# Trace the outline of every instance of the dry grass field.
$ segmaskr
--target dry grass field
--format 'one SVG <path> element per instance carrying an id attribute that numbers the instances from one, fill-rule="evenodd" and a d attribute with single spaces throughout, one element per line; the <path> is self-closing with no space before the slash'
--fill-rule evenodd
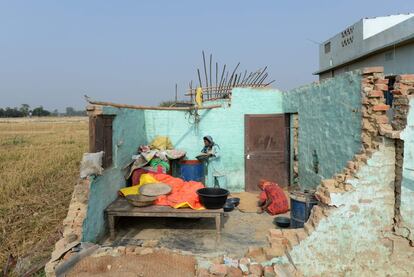
<path id="1" fill-rule="evenodd" d="M 23 119 L 0 119 L 0 269 L 2 269 L 9 254 L 19 259 L 18 266 L 26 269 L 49 259 L 54 243 L 59 238 L 63 219 L 66 215 L 73 188 L 79 175 L 79 165 L 83 153 L 87 151 L 88 135 L 88 122 L 86 117 L 73 117 L 71 118 L 45 118 Z"/>

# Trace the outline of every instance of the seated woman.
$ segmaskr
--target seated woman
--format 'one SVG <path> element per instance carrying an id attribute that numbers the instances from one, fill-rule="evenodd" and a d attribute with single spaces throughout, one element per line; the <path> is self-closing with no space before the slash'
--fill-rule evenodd
<path id="1" fill-rule="evenodd" d="M 205 136 L 203 139 L 205 145 L 201 152 L 207 155 L 207 159 L 205 160 L 207 168 L 206 187 L 215 187 L 226 188 L 226 178 L 221 162 L 221 158 L 219 153 L 220 151 L 220 147 L 213 140 L 211 136 Z"/>
<path id="2" fill-rule="evenodd" d="M 263 191 L 260 193 L 259 208 L 258 213 L 262 213 L 265 211 L 269 213 L 270 215 L 274 215 L 284 213 L 289 210 L 289 205 L 288 200 L 282 188 L 281 188 L 275 183 L 262 179 L 258 185 L 258 187 Z"/>

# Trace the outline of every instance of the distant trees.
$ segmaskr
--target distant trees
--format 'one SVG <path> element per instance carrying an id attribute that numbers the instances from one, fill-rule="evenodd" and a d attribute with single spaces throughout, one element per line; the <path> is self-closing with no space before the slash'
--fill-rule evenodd
<path id="1" fill-rule="evenodd" d="M 64 115 L 69 116 L 85 116 L 87 115 L 86 111 L 82 110 L 76 110 L 72 107 L 66 107 L 66 114 Z"/>
<path id="2" fill-rule="evenodd" d="M 0 118 L 9 117 L 17 117 L 40 116 L 87 116 L 86 111 L 82 110 L 77 110 L 72 107 L 66 107 L 65 111 L 67 111 L 65 113 L 61 113 L 56 109 L 55 109 L 51 112 L 43 108 L 43 106 L 36 107 L 31 110 L 29 105 L 27 104 L 23 104 L 18 108 L 16 107 L 12 108 L 8 107 L 4 108 L 0 108 Z"/>
<path id="3" fill-rule="evenodd" d="M 45 109 L 41 106 L 39 107 L 38 107 L 34 109 L 33 108 L 32 115 L 35 116 L 49 116 L 51 114 L 50 111 L 44 110 Z"/>

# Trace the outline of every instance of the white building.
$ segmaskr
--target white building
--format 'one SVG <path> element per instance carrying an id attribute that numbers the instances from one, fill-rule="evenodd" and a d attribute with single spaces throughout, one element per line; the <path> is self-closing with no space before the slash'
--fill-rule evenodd
<path id="1" fill-rule="evenodd" d="M 335 76 L 345 72 L 364 67 L 375 66 L 383 66 L 385 74 L 392 75 L 414 72 L 414 13 L 403 14 L 372 18 L 366 18 L 362 19 L 326 41 L 319 46 L 319 57 L 320 63 L 318 71 L 313 74 L 318 75 L 320 80 Z"/>

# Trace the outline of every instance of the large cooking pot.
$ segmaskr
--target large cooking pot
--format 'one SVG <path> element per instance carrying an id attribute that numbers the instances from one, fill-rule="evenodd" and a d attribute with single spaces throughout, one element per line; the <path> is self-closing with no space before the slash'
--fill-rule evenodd
<path id="1" fill-rule="evenodd" d="M 219 188 L 204 188 L 197 190 L 197 192 L 198 196 L 199 194 L 200 201 L 203 206 L 208 209 L 219 209 L 223 208 L 224 205 L 229 194 L 229 191 L 225 189 Z"/>

